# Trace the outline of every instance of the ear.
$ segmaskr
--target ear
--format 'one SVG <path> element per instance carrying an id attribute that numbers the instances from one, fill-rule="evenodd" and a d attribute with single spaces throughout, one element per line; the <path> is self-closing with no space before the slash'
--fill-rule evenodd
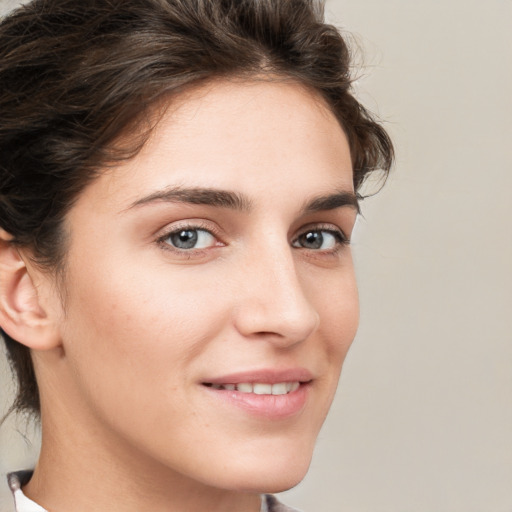
<path id="1" fill-rule="evenodd" d="M 49 315 L 41 305 L 37 287 L 34 284 L 26 264 L 19 251 L 12 243 L 12 236 L 0 228 L 0 326 L 10 337 L 34 350 L 47 350 L 60 346 L 60 337 L 54 315 Z"/>

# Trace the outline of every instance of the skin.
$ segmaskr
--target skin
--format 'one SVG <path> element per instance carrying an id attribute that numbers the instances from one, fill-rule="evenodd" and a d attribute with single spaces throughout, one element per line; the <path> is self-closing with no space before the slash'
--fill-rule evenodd
<path id="1" fill-rule="evenodd" d="M 40 460 L 25 493 L 50 511 L 117 510 L 121 511 L 259 511 L 259 492 L 276 492 L 295 486 L 307 472 L 316 438 L 332 401 L 344 359 L 355 334 L 358 321 L 358 301 L 350 247 L 333 238 L 332 231 L 350 237 L 357 213 L 353 205 L 304 210 L 304 206 L 319 197 L 353 193 L 352 168 L 347 140 L 337 120 L 316 94 L 291 82 L 215 82 L 175 98 L 145 147 L 135 158 L 107 171 L 86 188 L 66 218 L 69 244 L 63 284 L 41 272 L 24 257 L 40 310 L 55 332 L 53 345 L 32 351 L 41 394 L 43 442 Z M 269 418 L 216 399 L 202 383 L 213 378 L 245 370 L 304 368 L 312 375 L 304 405 L 295 413 L 281 418 Z M 242 205 L 191 204 L 183 199 L 155 200 L 155 194 L 200 188 L 229 191 L 245 198 Z M 168 232 L 200 228 L 202 249 L 174 249 Z M 320 249 L 302 245 L 304 233 L 323 234 L 324 242 Z"/>

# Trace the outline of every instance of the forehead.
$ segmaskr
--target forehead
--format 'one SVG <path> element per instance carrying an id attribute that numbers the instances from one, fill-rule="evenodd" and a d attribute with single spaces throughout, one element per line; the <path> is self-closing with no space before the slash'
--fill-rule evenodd
<path id="1" fill-rule="evenodd" d="M 126 207 L 143 195 L 169 186 L 208 187 L 239 190 L 247 195 L 270 194 L 284 185 L 300 185 L 305 189 L 312 188 L 312 194 L 328 192 L 331 188 L 353 190 L 350 154 L 346 137 L 339 123 L 320 95 L 294 82 L 261 80 L 257 81 L 219 80 L 187 91 L 158 108 L 159 120 L 149 139 L 136 157 L 111 169 L 100 177 L 83 195 L 98 194 L 98 204 L 104 203 L 102 193 L 107 194 L 110 202 L 117 194 Z"/>

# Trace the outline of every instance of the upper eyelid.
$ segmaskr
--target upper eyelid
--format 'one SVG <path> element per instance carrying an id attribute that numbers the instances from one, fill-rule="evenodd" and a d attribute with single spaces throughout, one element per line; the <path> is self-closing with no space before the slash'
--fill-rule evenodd
<path id="1" fill-rule="evenodd" d="M 216 237 L 220 236 L 221 230 L 213 225 L 208 221 L 194 220 L 184 220 L 182 221 L 176 221 L 166 225 L 162 228 L 158 229 L 155 234 L 159 238 L 164 237 L 181 230 L 200 230 L 208 232 Z"/>

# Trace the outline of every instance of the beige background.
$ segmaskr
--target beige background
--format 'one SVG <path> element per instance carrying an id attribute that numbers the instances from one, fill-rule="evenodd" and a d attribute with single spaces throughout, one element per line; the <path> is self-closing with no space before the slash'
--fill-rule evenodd
<path id="1" fill-rule="evenodd" d="M 282 499 L 309 512 L 512 512 L 512 198 L 512 96 L 512 0 L 329 0 L 329 19 L 356 35 L 367 56 L 358 85 L 359 95 L 386 121 L 397 145 L 398 163 L 384 191 L 363 203 L 364 218 L 359 219 L 354 245 L 362 304 L 361 329 L 347 360 L 336 401 L 321 436 L 311 470 L 304 482 Z M 37 444 L 30 446 L 10 423 L 0 430 L 0 472 L 30 465 Z M 1 391 L 0 409 L 5 408 L 8 375 L 0 360 Z M 15 2 L 0 0 L 3 11 Z"/>

